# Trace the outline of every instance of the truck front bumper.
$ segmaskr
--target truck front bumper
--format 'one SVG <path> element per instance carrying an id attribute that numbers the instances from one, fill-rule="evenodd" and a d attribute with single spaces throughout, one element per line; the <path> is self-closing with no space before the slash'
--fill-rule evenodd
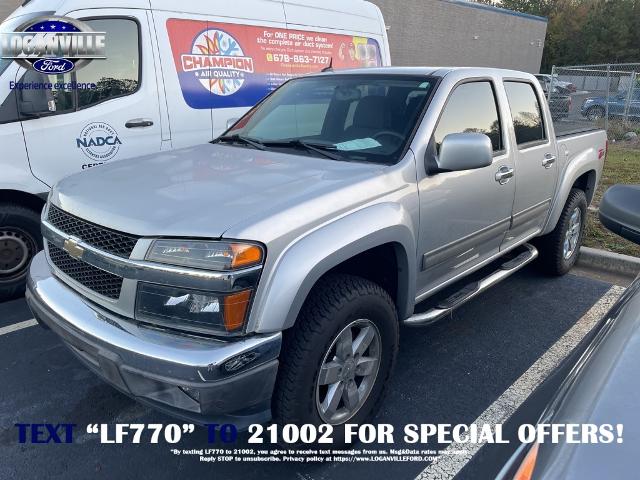
<path id="1" fill-rule="evenodd" d="M 198 423 L 232 423 L 242 430 L 252 423 L 263 423 L 271 419 L 271 399 L 276 377 L 282 337 L 280 333 L 250 336 L 232 341 L 190 336 L 153 328 L 115 315 L 96 306 L 63 283 L 52 274 L 43 252 L 32 260 L 26 295 L 27 302 L 37 320 L 57 334 L 76 356 L 88 367 L 113 386 L 140 401 L 178 417 Z"/>

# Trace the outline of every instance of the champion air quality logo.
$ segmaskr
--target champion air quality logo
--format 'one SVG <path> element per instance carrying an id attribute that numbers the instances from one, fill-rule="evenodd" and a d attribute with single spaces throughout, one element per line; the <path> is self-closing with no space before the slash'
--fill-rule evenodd
<path id="1" fill-rule="evenodd" d="M 43 74 L 49 75 L 64 74 L 83 67 L 93 60 L 105 58 L 105 32 L 94 32 L 91 27 L 82 21 L 65 17 L 53 16 L 41 16 L 24 23 L 14 32 L 0 33 L 0 58 L 12 59 L 25 68 L 31 68 Z"/>
<path id="2" fill-rule="evenodd" d="M 81 149 L 84 154 L 93 161 L 102 163 L 112 159 L 116 156 L 122 144 L 115 129 L 106 123 L 102 122 L 94 122 L 84 127 L 76 140 L 77 148 Z"/>
<path id="3" fill-rule="evenodd" d="M 192 52 L 181 56 L 182 68 L 184 72 L 192 72 L 203 86 L 214 95 L 227 96 L 234 94 L 242 87 L 245 81 L 246 75 L 254 72 L 254 62 L 252 58 L 245 55 L 238 41 L 233 37 L 222 30 L 210 29 L 199 34 L 193 43 Z"/>

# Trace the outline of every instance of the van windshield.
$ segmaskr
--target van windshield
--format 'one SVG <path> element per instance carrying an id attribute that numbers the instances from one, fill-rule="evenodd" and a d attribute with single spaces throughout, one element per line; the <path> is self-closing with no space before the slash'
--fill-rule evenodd
<path id="1" fill-rule="evenodd" d="M 289 81 L 246 115 L 228 131 L 213 142 L 234 144 L 242 147 L 272 150 L 330 158 L 336 160 L 360 161 L 384 164 L 396 163 L 411 137 L 415 126 L 426 104 L 434 85 L 433 78 L 395 75 L 337 74 L 302 78 Z"/>
<path id="2" fill-rule="evenodd" d="M 21 25 L 25 23 L 29 20 L 36 17 L 41 16 L 49 15 L 53 12 L 32 12 L 34 13 L 27 14 L 9 19 L 4 22 L 0 23 L 0 34 L 14 32 Z M 12 59 L 0 58 L 0 71 L 0 75 L 6 70 L 13 60 Z M 2 49 L 0 45 L 0 57 L 2 56 Z"/>

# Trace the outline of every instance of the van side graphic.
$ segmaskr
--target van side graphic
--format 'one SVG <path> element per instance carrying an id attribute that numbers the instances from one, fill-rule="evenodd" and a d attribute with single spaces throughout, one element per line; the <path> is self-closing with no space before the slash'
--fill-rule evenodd
<path id="1" fill-rule="evenodd" d="M 180 19 L 168 19 L 167 26 L 174 61 L 184 99 L 191 108 L 198 109 L 245 107 L 253 106 L 266 95 L 290 78 L 319 71 L 332 64 L 334 68 L 353 68 L 382 65 L 381 51 L 377 41 L 369 38 L 326 33 Z"/>

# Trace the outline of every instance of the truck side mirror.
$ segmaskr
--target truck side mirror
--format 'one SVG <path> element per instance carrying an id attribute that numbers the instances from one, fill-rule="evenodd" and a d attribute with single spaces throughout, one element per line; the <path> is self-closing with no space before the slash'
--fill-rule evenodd
<path id="1" fill-rule="evenodd" d="M 439 153 L 436 159 L 438 170 L 443 171 L 459 171 L 483 168 L 492 164 L 493 160 L 493 152 L 492 143 L 490 139 L 487 135 L 479 133 L 454 133 L 446 136 L 441 143 Z"/>
<path id="2" fill-rule="evenodd" d="M 226 129 L 228 130 L 236 124 L 240 118 L 239 117 L 235 117 L 227 120 L 226 125 Z"/>
<path id="3" fill-rule="evenodd" d="M 608 189 L 603 197 L 599 210 L 599 215 L 601 223 L 608 229 L 626 239 L 640 245 L 640 185 L 614 185 Z"/>

